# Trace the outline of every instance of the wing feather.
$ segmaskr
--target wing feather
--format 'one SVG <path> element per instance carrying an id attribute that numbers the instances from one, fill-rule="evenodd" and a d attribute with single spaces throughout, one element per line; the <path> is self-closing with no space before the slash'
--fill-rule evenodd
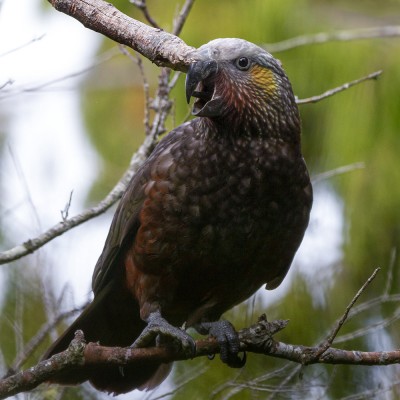
<path id="1" fill-rule="evenodd" d="M 159 142 L 149 157 L 133 177 L 126 191 L 122 197 L 116 211 L 102 252 L 96 264 L 92 278 L 92 288 L 95 295 L 101 291 L 112 280 L 119 276 L 122 271 L 122 264 L 120 259 L 124 254 L 124 249 L 133 243 L 140 224 L 139 216 L 146 197 L 144 188 L 149 181 L 151 171 L 154 165 L 158 163 L 160 155 L 169 147 L 181 139 L 181 137 L 189 134 L 193 132 L 192 121 L 178 126 Z"/>

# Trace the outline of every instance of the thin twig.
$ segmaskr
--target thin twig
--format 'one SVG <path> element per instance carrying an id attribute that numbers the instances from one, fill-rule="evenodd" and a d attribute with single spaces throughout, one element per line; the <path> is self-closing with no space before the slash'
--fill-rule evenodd
<path id="1" fill-rule="evenodd" d="M 131 0 L 129 1 L 142 11 L 143 14 L 146 19 L 153 27 L 157 29 L 161 29 L 161 28 L 158 24 L 152 17 L 149 12 L 148 9 L 146 2 L 146 0 Z"/>
<path id="2" fill-rule="evenodd" d="M 24 302 L 23 290 L 16 290 L 15 301 L 15 305 L 14 320 L 13 322 L 14 326 L 14 330 L 13 330 L 15 339 L 16 355 L 23 351 L 22 350 L 24 346 L 23 332 L 24 328 L 23 320 L 24 308 L 25 305 Z"/>
<path id="3" fill-rule="evenodd" d="M 335 344 L 343 343 L 366 335 L 389 326 L 396 321 L 400 319 L 400 310 L 397 310 L 394 314 L 389 317 L 369 326 L 361 328 L 347 334 L 340 335 L 335 338 Z"/>
<path id="4" fill-rule="evenodd" d="M 36 92 L 43 89 L 53 85 L 57 83 L 63 82 L 70 79 L 78 77 L 90 71 L 96 67 L 106 62 L 111 59 L 117 54 L 114 48 L 105 52 L 98 57 L 93 64 L 80 70 L 58 77 L 30 87 L 15 88 L 14 90 L 4 90 L 1 97 L 0 95 L 0 99 L 9 99 L 12 95 L 16 95 L 22 93 L 29 93 Z"/>
<path id="5" fill-rule="evenodd" d="M 36 207 L 31 195 L 31 190 L 30 192 L 29 184 L 21 164 L 17 155 L 14 151 L 12 147 L 8 144 L 8 150 L 10 154 L 13 164 L 19 180 L 22 186 L 30 208 L 38 229 L 41 230 L 41 223 L 39 215 Z"/>
<path id="6" fill-rule="evenodd" d="M 293 367 L 292 371 L 286 375 L 286 376 L 276 389 L 278 389 L 276 391 L 271 394 L 268 398 L 268 400 L 272 400 L 275 399 L 280 390 L 287 385 L 288 385 L 291 380 L 298 375 L 303 367 L 302 365 L 298 365 L 294 367 Z"/>
<path id="7" fill-rule="evenodd" d="M 60 222 L 38 236 L 12 248 L 0 253 L 0 264 L 4 264 L 21 258 L 35 251 L 50 241 L 71 229 L 103 213 L 120 199 L 133 175 L 144 161 L 154 146 L 157 136 L 152 131 L 151 135 L 147 136 L 138 150 L 133 156 L 129 167 L 121 178 L 107 196 L 95 206 L 65 221 Z"/>
<path id="8" fill-rule="evenodd" d="M 375 306 L 379 306 L 386 302 L 400 302 L 400 294 L 396 294 L 385 297 L 384 295 L 374 299 L 370 300 L 352 308 L 349 314 L 347 319 L 359 314 L 362 312 Z M 272 400 L 275 399 L 276 395 L 283 390 L 284 387 L 288 385 L 290 381 L 298 375 L 303 367 L 303 365 L 299 365 L 294 367 L 291 373 L 287 374 L 285 378 L 272 394 L 268 398 L 268 400 Z M 335 324 L 335 326 L 339 323 L 339 319 Z M 329 358 L 329 355 L 322 356 Z M 355 352 L 355 356 L 357 356 L 358 352 Z M 314 348 L 319 350 L 319 347 Z M 338 341 L 336 337 L 335 342 Z"/>
<path id="9" fill-rule="evenodd" d="M 349 314 L 348 319 L 354 318 L 356 316 L 374 307 L 378 306 L 378 307 L 385 303 L 396 303 L 400 302 L 400 293 L 396 294 L 390 295 L 382 295 L 375 298 L 362 303 L 357 306 L 353 307 L 353 308 Z"/>
<path id="10" fill-rule="evenodd" d="M 380 268 L 376 268 L 372 274 L 363 285 L 356 294 L 353 298 L 351 302 L 350 302 L 341 318 L 338 320 L 333 329 L 326 339 L 318 346 L 319 348 L 317 352 L 312 357 L 318 358 L 326 352 L 331 346 L 335 338 L 345 322 L 346 321 L 350 311 L 358 299 L 365 290 L 369 284 L 373 281 L 377 274 L 380 270 Z"/>
<path id="11" fill-rule="evenodd" d="M 141 75 L 143 84 L 143 88 L 145 100 L 144 109 L 144 122 L 146 136 L 150 134 L 150 102 L 151 102 L 149 90 L 149 85 L 144 69 L 142 60 L 140 55 L 138 53 L 137 55 L 137 64 L 139 68 Z"/>
<path id="12" fill-rule="evenodd" d="M 314 184 L 323 180 L 324 180 L 340 175 L 356 170 L 365 168 L 365 163 L 363 162 L 357 162 L 355 163 L 339 167 L 322 173 L 316 175 L 311 178 L 313 184 Z"/>
<path id="13" fill-rule="evenodd" d="M 235 378 L 224 382 L 210 393 L 209 398 L 212 400 L 216 399 L 218 395 L 225 391 L 230 391 L 226 394 L 224 394 L 223 399 L 228 399 L 239 394 L 242 390 L 246 388 Z M 246 384 L 252 387 L 256 387 L 262 383 L 260 382 L 264 382 L 274 378 L 285 376 L 286 378 L 288 375 L 287 369 L 292 369 L 292 364 L 286 363 L 283 367 L 277 368 L 269 372 L 262 374 L 262 375 L 250 380 L 247 378 L 245 378 Z M 274 388 L 278 393 L 282 387 L 280 385 L 279 388 L 275 387 Z"/>
<path id="14" fill-rule="evenodd" d="M 119 50 L 138 66 L 141 76 L 143 84 L 143 88 L 145 100 L 144 111 L 144 122 L 146 136 L 150 134 L 150 103 L 149 84 L 144 69 L 143 63 L 140 54 L 136 53 L 136 58 L 127 50 L 125 46 L 119 45 Z"/>
<path id="15" fill-rule="evenodd" d="M 400 26 L 389 26 L 375 27 L 351 30 L 345 30 L 333 32 L 323 32 L 315 34 L 303 35 L 285 40 L 280 42 L 262 45 L 268 50 L 273 53 L 276 52 L 280 52 L 306 45 L 319 44 L 336 41 L 350 41 L 367 39 L 378 38 L 391 38 L 400 36 Z"/>
<path id="16" fill-rule="evenodd" d="M 177 393 L 182 389 L 188 386 L 188 384 L 202 375 L 209 369 L 209 365 L 207 364 L 205 365 L 200 365 L 195 369 L 193 368 L 187 371 L 186 373 L 179 376 L 179 382 L 174 382 L 174 387 L 171 391 L 160 394 L 155 397 L 151 394 L 146 398 L 142 400 L 159 400 L 173 395 Z"/>
<path id="17" fill-rule="evenodd" d="M 391 252 L 390 257 L 389 266 L 387 275 L 387 279 L 385 289 L 383 293 L 383 297 L 388 297 L 392 286 L 393 276 L 393 271 L 397 256 L 397 249 L 394 247 Z"/>
<path id="18" fill-rule="evenodd" d="M 181 76 L 181 72 L 179 71 L 175 71 L 175 72 L 168 85 L 169 90 L 172 90 L 175 86 L 178 81 L 179 77 Z"/>
<path id="19" fill-rule="evenodd" d="M 392 381 L 389 386 L 379 384 L 376 389 L 372 389 L 363 391 L 358 393 L 347 396 L 341 398 L 341 400 L 358 400 L 386 398 L 397 398 L 397 397 L 394 393 L 390 396 L 383 396 L 382 394 L 391 390 L 396 386 L 400 385 L 400 380 L 395 380 L 397 381 Z M 395 397 L 392 396 L 395 395 Z"/>
<path id="20" fill-rule="evenodd" d="M 23 351 L 19 351 L 16 358 L 12 362 L 10 367 L 10 371 L 18 371 L 26 361 L 43 341 L 51 330 L 55 328 L 61 321 L 82 311 L 86 306 L 86 304 L 82 306 L 62 313 L 57 316 L 53 321 L 43 324 L 37 333 L 24 347 Z"/>
<path id="21" fill-rule="evenodd" d="M 68 201 L 67 202 L 63 210 L 60 210 L 62 220 L 65 222 L 68 218 L 69 212 L 71 205 L 72 200 L 73 190 L 71 190 Z"/>
<path id="22" fill-rule="evenodd" d="M 175 18 L 172 33 L 177 36 L 179 36 L 182 30 L 188 16 L 195 1 L 196 0 L 186 0 L 177 17 Z"/>
<path id="23" fill-rule="evenodd" d="M 168 85 L 171 72 L 171 70 L 167 68 L 162 68 L 158 80 L 158 87 L 155 98 L 152 103 L 152 108 L 157 112 L 153 120 L 151 128 L 151 133 L 158 132 L 158 134 L 162 134 L 165 130 L 165 122 L 170 112 L 172 104 L 171 100 L 169 98 L 170 90 Z"/>
<path id="24" fill-rule="evenodd" d="M 363 77 L 344 84 L 338 87 L 329 90 L 325 92 L 320 95 L 314 96 L 304 99 L 296 99 L 296 103 L 300 105 L 304 104 L 315 103 L 332 96 L 338 93 L 348 89 L 351 87 L 361 83 L 367 80 L 375 80 L 381 75 L 383 71 L 379 70 L 367 75 Z"/>
<path id="25" fill-rule="evenodd" d="M 0 86 L 0 90 L 1 90 L 8 86 L 13 84 L 15 81 L 11 79 L 9 79 L 1 85 Z"/>
<path id="26" fill-rule="evenodd" d="M 42 34 L 42 35 L 35 37 L 29 41 L 12 49 L 0 54 L 0 58 L 10 54 L 14 52 L 18 51 L 27 46 L 28 46 L 37 41 L 40 41 L 45 35 L 46 34 Z"/>

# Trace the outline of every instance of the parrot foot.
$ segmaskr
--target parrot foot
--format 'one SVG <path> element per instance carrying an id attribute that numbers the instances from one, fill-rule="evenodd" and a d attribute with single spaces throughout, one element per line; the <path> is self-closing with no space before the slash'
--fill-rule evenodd
<path id="1" fill-rule="evenodd" d="M 139 336 L 131 346 L 133 348 L 141 348 L 148 347 L 155 343 L 157 347 L 164 344 L 169 344 L 177 345 L 180 351 L 183 351 L 186 356 L 194 357 L 196 353 L 196 347 L 194 339 L 182 329 L 171 325 L 162 317 L 159 311 L 150 314 L 147 320 L 148 324 Z"/>
<path id="2" fill-rule="evenodd" d="M 242 359 L 238 355 L 240 348 L 240 343 L 238 334 L 231 323 L 225 320 L 219 320 L 221 321 L 209 322 L 202 322 L 195 326 L 196 330 L 201 334 L 215 337 L 220 347 L 220 357 L 222 361 L 232 368 L 240 368 L 244 366 L 246 362 L 246 354 L 244 351 Z"/>

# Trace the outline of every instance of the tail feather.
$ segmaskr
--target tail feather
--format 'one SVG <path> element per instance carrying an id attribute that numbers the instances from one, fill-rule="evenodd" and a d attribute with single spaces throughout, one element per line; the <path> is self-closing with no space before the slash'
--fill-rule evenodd
<path id="1" fill-rule="evenodd" d="M 102 345 L 125 347 L 131 345 L 144 329 L 146 324 L 140 319 L 139 306 L 127 290 L 121 290 L 120 286 L 110 282 L 95 298 L 72 324 L 46 352 L 42 359 L 48 359 L 53 355 L 65 350 L 73 339 L 75 332 L 79 329 L 83 331 L 87 342 L 98 342 Z M 127 366 L 123 368 L 103 366 L 84 371 L 80 370 L 72 370 L 58 374 L 51 382 L 67 385 L 78 384 L 88 380 L 96 389 L 116 394 L 126 393 L 136 388 L 142 390 L 151 389 L 159 385 L 166 377 L 170 371 L 171 365 L 151 362 L 140 366 Z"/>

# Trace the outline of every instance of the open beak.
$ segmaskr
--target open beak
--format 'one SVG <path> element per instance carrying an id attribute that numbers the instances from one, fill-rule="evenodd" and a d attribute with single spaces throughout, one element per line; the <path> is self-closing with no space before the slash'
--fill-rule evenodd
<path id="1" fill-rule="evenodd" d="M 219 99 L 215 97 L 215 78 L 218 68 L 216 61 L 212 60 L 205 61 L 198 61 L 191 64 L 188 71 L 186 79 L 186 99 L 189 104 L 191 96 L 197 98 L 194 104 L 192 114 L 198 116 L 205 116 L 210 117 L 219 115 L 220 109 L 219 105 L 220 103 Z"/>

